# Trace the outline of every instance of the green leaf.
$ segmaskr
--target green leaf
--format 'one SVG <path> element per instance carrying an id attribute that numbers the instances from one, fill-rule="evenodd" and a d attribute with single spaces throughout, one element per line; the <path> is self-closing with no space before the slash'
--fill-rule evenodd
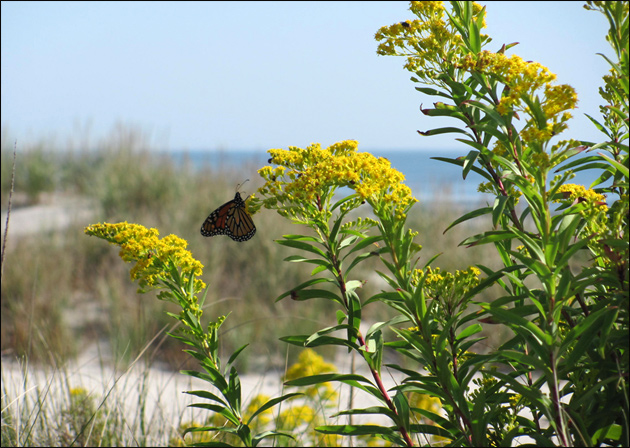
<path id="1" fill-rule="evenodd" d="M 535 273 L 542 282 L 543 280 L 543 286 L 547 286 L 546 280 L 550 278 L 551 272 L 548 266 L 542 261 L 533 258 L 520 252 L 510 251 L 510 254 L 516 259 L 526 266 Z M 537 251 L 529 250 L 530 254 L 534 253 Z M 529 249 L 531 249 L 526 242 L 525 246 Z M 541 250 L 539 254 L 544 256 Z M 537 247 L 536 245 L 531 247 Z"/>
<path id="2" fill-rule="evenodd" d="M 490 231 L 475 235 L 468 238 L 463 241 L 459 244 L 460 246 L 465 245 L 468 247 L 477 246 L 475 245 L 494 243 L 496 242 L 515 238 L 514 233 L 508 230 L 499 230 L 495 231 Z"/>
<path id="3" fill-rule="evenodd" d="M 314 347 L 330 345 L 336 345 L 346 347 L 350 349 L 358 350 L 359 348 L 356 344 L 345 339 L 329 336 L 319 336 L 311 339 L 309 336 L 308 342 L 305 343 L 304 347 Z"/>
<path id="4" fill-rule="evenodd" d="M 625 166 L 613 159 L 609 157 L 602 153 L 598 153 L 598 154 L 612 165 L 626 178 L 628 178 L 630 174 L 629 169 L 629 168 Z"/>
<path id="5" fill-rule="evenodd" d="M 543 251 L 539 245 L 539 240 L 536 240 L 526 233 L 519 230 L 514 227 L 510 226 L 509 229 L 516 236 L 521 240 L 528 250 L 531 256 L 535 256 L 540 263 L 545 263 L 546 259 L 545 255 Z M 528 264 L 521 260 L 523 264 L 528 265 Z"/>
<path id="6" fill-rule="evenodd" d="M 306 251 L 317 254 L 323 258 L 326 258 L 326 254 L 320 249 L 316 247 L 311 244 L 297 240 L 289 239 L 285 239 L 281 240 L 277 240 L 277 243 L 281 245 Z"/>
<path id="7" fill-rule="evenodd" d="M 227 364 L 226 365 L 226 369 L 228 369 L 236 359 L 238 356 L 249 344 L 245 344 L 234 352 L 230 357 Z"/>
<path id="8" fill-rule="evenodd" d="M 332 206 L 330 210 L 333 211 L 340 207 L 344 204 L 350 201 L 355 201 L 361 197 L 356 193 L 343 197 Z M 329 235 L 329 240 L 335 240 L 338 232 L 338 229 L 342 222 L 341 218 L 347 214 L 347 211 L 342 213 L 336 220 L 335 226 L 337 226 L 336 230 L 334 226 Z"/>
<path id="9" fill-rule="evenodd" d="M 553 405 L 550 399 L 545 395 L 542 392 L 539 388 L 529 386 L 522 384 L 516 379 L 510 376 L 497 371 L 492 371 L 491 374 L 508 384 L 511 389 L 522 395 L 541 411 L 546 416 L 549 421 L 553 421 Z"/>
<path id="10" fill-rule="evenodd" d="M 444 230 L 443 234 L 445 234 L 448 230 L 457 225 L 468 220 L 490 213 L 494 210 L 490 207 L 486 207 L 484 208 L 477 209 L 462 216 L 454 221 Z"/>
<path id="11" fill-rule="evenodd" d="M 364 346 L 360 347 L 361 352 L 371 369 L 375 371 L 380 375 L 381 374 L 381 370 L 383 351 L 383 345 L 384 343 L 381 330 L 370 333 L 370 337 L 366 337 Z"/>
<path id="12" fill-rule="evenodd" d="M 305 345 L 306 340 L 311 336 L 309 335 L 291 335 L 289 336 L 285 336 L 278 339 L 289 344 L 294 345 L 301 347 L 304 347 Z"/>
<path id="13" fill-rule="evenodd" d="M 393 398 L 393 402 L 398 414 L 398 418 L 393 421 L 398 424 L 403 426 L 408 432 L 409 428 L 409 416 L 410 412 L 409 405 L 408 401 L 406 397 L 402 392 L 398 391 Z"/>
<path id="14" fill-rule="evenodd" d="M 548 366 L 547 366 L 537 357 L 525 354 L 521 352 L 510 350 L 501 350 L 499 353 L 500 356 L 520 363 L 525 366 L 531 366 L 536 368 L 541 372 L 545 372 L 549 370 Z"/>
<path id="15" fill-rule="evenodd" d="M 382 398 L 380 390 L 376 388 L 374 384 L 363 376 L 356 374 L 340 374 L 333 373 L 329 374 L 322 374 L 310 376 L 288 381 L 284 383 L 287 386 L 295 386 L 300 387 L 309 386 L 336 381 L 355 387 L 362 389 L 382 401 Z M 360 384 L 364 382 L 367 386 Z"/>
<path id="16" fill-rule="evenodd" d="M 380 435 L 395 436 L 398 432 L 396 428 L 385 427 L 376 425 L 329 425 L 325 426 L 320 426 L 315 428 L 316 431 L 326 434 L 334 434 L 346 436 L 375 435 Z M 401 438 L 401 446 L 405 445 L 404 442 Z"/>
<path id="17" fill-rule="evenodd" d="M 187 406 L 190 407 L 204 409 L 220 414 L 228 420 L 235 425 L 239 425 L 240 423 L 238 417 L 232 413 L 230 409 L 225 407 L 210 404 L 202 403 L 194 403 Z"/>
<path id="18" fill-rule="evenodd" d="M 581 357 L 588 352 L 589 347 L 597 342 L 597 335 L 601 330 L 600 322 L 603 321 L 606 315 L 614 312 L 607 308 L 603 308 L 589 314 L 586 318 L 581 321 L 566 334 L 558 351 L 558 357 L 562 356 L 573 345 L 573 349 L 566 360 L 565 365 L 570 366 L 575 366 Z"/>
<path id="19" fill-rule="evenodd" d="M 469 326 L 458 334 L 456 337 L 456 340 L 461 341 L 471 336 L 472 335 L 482 331 L 483 327 L 479 324 L 474 324 Z"/>
<path id="20" fill-rule="evenodd" d="M 219 397 L 207 391 L 203 390 L 195 390 L 193 391 L 184 391 L 184 393 L 202 398 L 203 398 L 215 401 L 226 407 L 229 405 Z"/>
<path id="21" fill-rule="evenodd" d="M 288 433 L 281 432 L 275 431 L 266 431 L 256 435 L 252 440 L 252 446 L 256 447 L 263 439 L 271 437 L 288 437 L 294 440 L 296 440 L 294 436 Z"/>
<path id="22" fill-rule="evenodd" d="M 327 270 L 331 272 L 332 268 L 329 264 L 325 263 L 327 264 L 322 264 L 313 269 L 310 274 L 312 276 L 314 276 L 319 273 Z"/>
<path id="23" fill-rule="evenodd" d="M 329 417 L 333 418 L 343 415 L 384 415 L 395 421 L 397 416 L 388 408 L 384 406 L 374 406 L 369 408 L 359 409 L 354 409 L 344 410 L 334 414 Z"/>
<path id="24" fill-rule="evenodd" d="M 349 272 L 361 262 L 368 258 L 379 255 L 379 253 L 377 252 L 368 252 L 355 257 L 355 258 L 346 269 L 344 275 L 344 279 L 346 278 Z M 345 256 L 344 259 L 345 261 Z"/>
<path id="25" fill-rule="evenodd" d="M 275 302 L 279 301 L 285 297 L 292 295 L 299 291 L 312 285 L 324 282 L 329 282 L 334 281 L 325 277 L 323 278 L 317 278 L 311 279 L 299 285 L 293 289 L 286 292 L 281 295 L 277 298 L 276 298 Z"/>
<path id="26" fill-rule="evenodd" d="M 343 257 L 345 258 L 352 253 L 363 249 L 378 242 L 383 240 L 383 235 L 374 235 L 376 236 L 371 236 L 363 239 L 353 246 L 353 248 Z M 379 249 L 376 247 L 375 245 L 375 249 Z"/>
<path id="27" fill-rule="evenodd" d="M 593 435 L 593 439 L 598 441 L 598 445 L 604 441 L 604 439 L 609 439 L 613 440 L 618 441 L 620 440 L 623 432 L 622 426 L 618 424 L 612 424 L 602 428 L 598 429 Z"/>
<path id="28" fill-rule="evenodd" d="M 256 416 L 263 412 L 284 401 L 297 396 L 304 395 L 301 393 L 290 393 L 271 399 L 265 403 L 254 412 L 248 420 L 247 422 L 248 426 L 253 420 Z"/>
<path id="29" fill-rule="evenodd" d="M 206 382 L 208 382 L 216 387 L 223 393 L 227 390 L 228 384 L 220 373 L 214 369 L 211 374 L 207 374 L 200 372 L 189 370 L 183 370 L 179 373 L 197 378 Z M 204 368 L 208 369 L 208 366 L 204 366 Z"/>
<path id="30" fill-rule="evenodd" d="M 485 438 L 486 430 L 486 415 L 485 411 L 486 397 L 486 393 L 484 389 L 480 388 L 474 400 L 471 417 L 472 417 L 472 422 L 473 427 L 472 432 L 474 439 L 473 440 L 473 444 L 479 446 L 485 443 L 485 441 L 474 440 L 481 435 Z"/>
<path id="31" fill-rule="evenodd" d="M 463 169 L 463 174 L 462 172 L 463 179 L 466 179 L 471 169 L 473 168 L 476 161 L 480 153 L 479 151 L 470 151 L 464 160 Z"/>
<path id="32" fill-rule="evenodd" d="M 228 402 L 231 406 L 236 412 L 240 412 L 241 406 L 241 385 L 239 377 L 235 367 L 231 367 L 229 375 L 229 386 L 226 391 L 222 391 Z"/>
<path id="33" fill-rule="evenodd" d="M 481 38 L 480 34 L 479 27 L 475 21 L 471 21 L 469 24 L 469 38 L 470 50 L 476 54 L 481 52 Z"/>
<path id="34" fill-rule="evenodd" d="M 511 198 L 507 196 L 498 196 L 495 200 L 494 204 L 492 208 L 492 225 L 496 228 L 500 221 L 500 219 L 503 215 L 505 210 L 506 205 Z"/>
<path id="35" fill-rule="evenodd" d="M 492 107 L 483 103 L 474 100 L 470 100 L 466 103 L 479 109 L 488 115 L 497 125 L 501 127 L 507 132 L 507 124 L 502 116 Z"/>
<path id="36" fill-rule="evenodd" d="M 610 134 L 607 128 L 605 127 L 591 116 L 585 113 L 584 115 L 586 116 L 599 131 L 603 133 L 607 136 L 609 140 L 612 140 L 613 138 Z"/>
<path id="37" fill-rule="evenodd" d="M 294 291 L 291 298 L 296 301 L 302 301 L 309 300 L 315 298 L 321 298 L 334 301 L 340 304 L 343 303 L 340 297 L 333 292 L 327 290 L 317 289 L 305 289 L 298 291 Z"/>
<path id="38" fill-rule="evenodd" d="M 484 306 L 482 307 L 494 316 L 500 318 L 502 322 L 504 322 L 516 331 L 520 332 L 525 332 L 538 342 L 536 343 L 548 347 L 552 346 L 552 337 L 544 332 L 532 322 L 527 320 L 520 316 L 509 310 L 502 309 L 494 306 Z"/>
<path id="39" fill-rule="evenodd" d="M 346 282 L 345 286 L 346 288 L 346 292 L 350 292 L 356 290 L 354 289 L 360 288 L 363 286 L 364 282 L 356 280 L 354 280 Z"/>
<path id="40" fill-rule="evenodd" d="M 189 433 L 202 432 L 217 432 L 231 434 L 238 436 L 236 428 L 229 427 L 225 426 L 218 427 L 210 426 L 206 426 L 202 427 L 190 427 L 185 430 L 182 435 L 183 437 Z M 217 447 L 231 447 L 234 446 L 224 442 L 215 441 L 208 441 L 203 443 L 204 446 Z"/>
<path id="41" fill-rule="evenodd" d="M 454 159 L 442 157 L 431 157 L 432 160 L 437 160 L 452 164 L 459 166 L 463 166 L 464 162 L 463 158 Z M 471 170 L 483 177 L 488 181 L 493 181 L 492 177 L 488 173 L 475 166 L 471 166 Z"/>
<path id="42" fill-rule="evenodd" d="M 309 258 L 304 257 L 306 256 L 298 255 L 292 255 L 287 257 L 282 261 L 289 262 L 306 262 L 314 264 L 326 266 L 330 266 L 330 264 L 327 260 L 323 259 L 315 258 L 317 259 Z"/>
<path id="43" fill-rule="evenodd" d="M 237 434 L 245 446 L 252 446 L 251 430 L 250 430 L 249 426 L 241 424 L 238 424 L 236 430 L 237 428 Z"/>
<path id="44" fill-rule="evenodd" d="M 417 131 L 420 135 L 425 136 L 431 136 L 450 133 L 459 133 L 464 134 L 473 139 L 473 136 L 467 132 L 459 128 L 453 127 L 443 127 L 439 128 L 431 129 L 427 131 Z"/>
<path id="45" fill-rule="evenodd" d="M 432 88 L 419 87 L 415 87 L 416 90 L 428 95 L 433 96 L 440 96 L 445 98 L 452 99 L 451 96 L 446 93 L 437 90 Z"/>
<path id="46" fill-rule="evenodd" d="M 369 338 L 372 333 L 379 331 L 384 327 L 386 327 L 399 324 L 399 323 L 408 322 L 408 319 L 403 316 L 399 315 L 387 321 L 374 323 L 368 330 L 365 336 Z"/>

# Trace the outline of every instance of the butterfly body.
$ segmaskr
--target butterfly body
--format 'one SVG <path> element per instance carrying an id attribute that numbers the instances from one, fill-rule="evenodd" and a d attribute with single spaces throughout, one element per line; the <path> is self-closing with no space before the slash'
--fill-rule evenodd
<path id="1" fill-rule="evenodd" d="M 210 214 L 203 224 L 200 230 L 203 237 L 209 237 L 217 235 L 228 235 L 232 240 L 240 242 L 246 241 L 253 237 L 256 231 L 253 221 L 246 209 L 245 202 L 241 197 L 239 192 L 236 192 L 234 199 L 225 203 Z"/>

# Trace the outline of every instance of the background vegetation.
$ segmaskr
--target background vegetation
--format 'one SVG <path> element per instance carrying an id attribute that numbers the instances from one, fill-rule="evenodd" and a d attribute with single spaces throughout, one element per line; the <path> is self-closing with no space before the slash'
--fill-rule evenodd
<path id="1" fill-rule="evenodd" d="M 188 161 L 178 165 L 168 156 L 152 150 L 140 131 L 120 128 L 106 141 L 82 148 L 73 142 L 67 144 L 68 151 L 44 142 L 28 148 L 18 148 L 13 208 L 51 202 L 55 198 L 91 198 L 98 213 L 90 222 L 135 222 L 160 229 L 163 235 L 173 233 L 189 241 L 189 248 L 204 265 L 204 280 L 210 286 L 207 315 L 214 316 L 232 313 L 222 337 L 227 352 L 245 343 L 252 343 L 244 370 L 253 367 L 263 370 L 284 365 L 286 348 L 278 346 L 278 338 L 299 328 L 301 332 L 314 330 L 322 321 L 325 312 L 317 302 L 302 304 L 297 312 L 290 301 L 274 304 L 275 298 L 309 272 L 304 267 L 281 262 L 286 256 L 273 241 L 291 230 L 286 222 L 268 211 L 255 215 L 258 234 L 247 243 L 237 243 L 225 237 L 203 238 L 199 233 L 199 227 L 209 212 L 233 197 L 237 179 L 252 178 L 242 189 L 251 192 L 260 184 L 252 174 L 259 168 L 249 163 L 236 170 L 194 166 Z M 82 229 L 89 222 L 77 222 L 65 230 L 13 237 L 9 223 L 9 251 L 6 256 L 2 286 L 2 353 L 54 364 L 74 358 L 93 341 L 105 339 L 110 343 L 116 359 L 130 361 L 168 325 L 163 303 L 138 294 L 128 278 L 127 267 L 118 262 L 117 250 L 85 236 Z M 455 248 L 463 238 L 464 226 L 442 236 L 443 229 L 460 213 L 448 197 L 435 206 L 419 205 L 411 219 L 416 229 L 420 229 L 427 259 L 436 253 L 443 252 L 437 263 L 445 269 L 467 267 L 480 257 L 491 256 L 482 248 Z M 182 347 L 159 336 L 148 349 L 147 362 L 165 364 L 174 369 L 182 368 Z M 13 146 L 5 132 L 2 139 L 2 202 L 6 210 L 11 177 Z M 377 291 L 381 285 L 375 275 L 364 285 Z"/>
<path id="2" fill-rule="evenodd" d="M 6 128 L 2 132 L 1 171 L 1 193 L 3 212 L 7 211 L 13 164 L 13 148 L 17 148 L 12 211 L 39 205 L 80 202 L 90 204 L 96 214 L 88 222 L 76 221 L 63 230 L 44 230 L 31 235 L 16 235 L 18 223 L 10 220 L 1 291 L 1 341 L 4 383 L 6 361 L 42 367 L 50 380 L 73 363 L 87 350 L 97 348 L 98 363 L 123 369 L 137 358 L 144 369 L 158 367 L 172 372 L 191 367 L 190 358 L 181 351 L 185 347 L 164 334 L 173 329 L 165 311 L 177 312 L 170 304 L 136 293 L 136 286 L 129 280 L 128 267 L 118 259 L 118 250 L 83 234 L 83 228 L 89 223 L 129 221 L 160 229 L 161 236 L 173 233 L 187 240 L 194 256 L 204 264 L 204 281 L 210 286 L 204 318 L 230 314 L 221 334 L 222 352 L 230 353 L 245 343 L 251 344 L 239 359 L 239 372 L 266 372 L 295 362 L 300 351 L 277 341 L 286 334 L 307 333 L 332 323 L 324 302 L 274 302 L 277 296 L 309 275 L 308 267 L 282 261 L 288 253 L 273 241 L 295 229 L 277 215 L 266 210 L 253 216 L 259 233 L 247 243 L 237 243 L 226 237 L 203 238 L 198 232 L 202 222 L 214 208 L 232 198 L 236 184 L 247 178 L 252 179 L 241 188 L 248 195 L 260 185 L 253 161 L 236 168 L 193 165 L 189 159 L 177 164 L 170 156 L 158 152 L 142 131 L 119 125 L 103 142 L 75 136 L 62 144 L 50 138 L 26 147 L 14 142 Z M 80 422 L 96 425 L 98 420 L 90 420 L 91 413 L 73 415 L 77 400 L 90 398 L 90 405 L 105 411 L 109 427 L 100 437 L 103 444 L 129 443 L 129 439 L 110 438 L 122 430 L 124 434 L 154 432 L 144 443 L 165 443 L 170 434 L 159 420 L 140 425 L 142 414 L 132 423 L 117 414 L 107 414 L 107 402 L 101 403 L 93 395 L 62 380 L 55 387 L 49 382 L 44 390 L 39 389 L 34 403 L 45 402 L 49 389 L 61 391 L 62 401 L 49 400 L 49 406 L 38 411 L 45 431 L 36 438 L 14 439 L 3 430 L 3 446 L 25 443 L 60 444 L 81 428 Z M 429 205 L 419 204 L 410 218 L 413 227 L 420 230 L 426 259 L 443 251 L 436 264 L 450 270 L 469 266 L 480 257 L 488 260 L 492 252 L 485 247 L 467 249 L 455 246 L 473 229 L 461 226 L 443 236 L 444 228 L 462 212 L 447 196 Z M 130 381 L 140 407 L 146 398 L 146 377 Z M 383 284 L 373 271 L 364 287 L 376 293 Z M 378 316 L 365 316 L 369 320 L 382 320 L 392 312 L 381 306 Z M 326 359 L 334 360 L 335 352 L 326 348 L 318 349 Z M 484 344 L 498 344 L 503 334 L 496 332 Z M 69 414 L 80 420 L 74 431 L 68 424 Z M 109 396 L 109 406 L 120 411 L 121 404 Z M 370 272 L 371 264 L 364 263 L 364 273 Z"/>

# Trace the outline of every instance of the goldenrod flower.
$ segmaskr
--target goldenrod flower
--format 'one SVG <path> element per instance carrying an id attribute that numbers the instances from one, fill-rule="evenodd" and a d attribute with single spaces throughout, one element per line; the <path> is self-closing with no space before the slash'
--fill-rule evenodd
<path id="1" fill-rule="evenodd" d="M 581 203 L 587 205 L 579 212 L 587 222 L 587 228 L 589 232 L 607 233 L 607 218 L 606 213 L 608 209 L 604 195 L 598 193 L 591 189 L 586 189 L 584 186 L 576 184 L 563 184 L 558 189 L 558 193 L 564 197 L 561 199 L 555 199 L 554 202 L 560 202 L 566 205 L 571 205 L 577 203 Z"/>
<path id="2" fill-rule="evenodd" d="M 375 38 L 379 43 L 377 54 L 407 57 L 405 67 L 415 75 L 414 81 L 441 87 L 448 93 L 453 94 L 453 82 L 462 83 L 471 76 L 481 77 L 504 85 L 501 97 L 494 100 L 491 105 L 500 114 L 505 116 L 522 111 L 531 117 L 519 135 L 524 143 L 543 143 L 567 129 L 566 123 L 571 117 L 570 111 L 576 107 L 577 97 L 575 90 L 569 85 L 551 85 L 557 77 L 549 69 L 536 62 L 527 62 L 517 55 L 508 56 L 501 51 L 495 53 L 485 50 L 474 53 L 466 46 L 458 28 L 446 14 L 443 2 L 421 1 L 411 3 L 410 10 L 419 18 L 383 27 L 376 33 Z M 473 21 L 483 18 L 482 28 L 485 27 L 485 10 L 478 3 L 473 3 Z M 481 34 L 481 47 L 489 42 L 488 36 Z M 479 95 L 489 101 L 486 91 L 480 91 Z M 536 106 L 536 112 L 530 109 L 531 104 Z"/>
<path id="3" fill-rule="evenodd" d="M 304 424 L 311 424 L 314 420 L 318 420 L 318 416 L 315 410 L 311 407 L 307 405 L 297 405 L 289 408 L 280 413 L 280 419 L 281 423 L 280 427 L 292 430 L 294 430 Z"/>
<path id="4" fill-rule="evenodd" d="M 193 258 L 191 253 L 186 250 L 187 242 L 173 234 L 160 239 L 157 229 L 148 229 L 141 225 L 122 222 L 117 224 L 103 223 L 91 225 L 85 228 L 85 233 L 94 236 L 104 239 L 121 247 L 119 254 L 124 261 L 136 263 L 130 272 L 131 280 L 138 280 L 142 290 L 147 287 L 156 287 L 157 281 L 168 279 L 173 275 L 173 268 L 183 276 L 192 276 L 197 277 L 202 274 L 203 265 L 197 260 Z M 205 289 L 204 281 L 194 279 L 194 288 L 196 292 Z"/>
<path id="5" fill-rule="evenodd" d="M 412 1 L 409 10 L 419 18 L 380 28 L 374 37 L 379 43 L 377 54 L 382 55 L 395 55 L 408 57 L 405 68 L 422 78 L 426 83 L 444 86 L 438 75 L 444 72 L 446 68 L 452 68 L 454 62 L 464 60 L 468 51 L 463 47 L 462 39 L 457 30 L 446 16 L 444 3 L 440 1 Z M 483 14 L 483 24 L 481 28 L 485 27 L 485 11 L 481 5 L 473 2 L 473 15 L 476 19 Z M 486 35 L 482 35 L 483 42 L 490 41 Z"/>
<path id="6" fill-rule="evenodd" d="M 424 270 L 419 269 L 414 272 L 413 278 L 415 284 L 418 284 L 420 279 L 424 277 L 424 282 L 423 287 L 428 298 L 439 300 L 440 302 L 457 306 L 462 298 L 473 288 L 479 284 L 479 276 L 481 272 L 478 268 L 474 267 L 462 271 L 456 270 L 455 273 L 447 272 L 442 272 L 439 267 L 434 269 L 428 267 Z"/>
<path id="7" fill-rule="evenodd" d="M 390 162 L 384 158 L 378 158 L 368 153 L 357 153 L 358 142 L 351 140 L 347 140 L 332 145 L 324 150 L 320 144 L 313 144 L 304 149 L 290 146 L 288 150 L 278 149 L 270 149 L 271 162 L 280 166 L 274 168 L 267 166 L 259 170 L 259 174 L 267 181 L 259 191 L 265 198 L 264 203 L 267 208 L 277 208 L 287 214 L 297 215 L 298 208 L 304 217 L 309 214 L 307 204 L 312 204 L 317 212 L 326 211 L 326 201 L 329 201 L 337 188 L 346 187 L 354 190 L 361 200 L 365 200 L 373 206 L 387 204 L 391 206 L 397 214 L 404 215 L 410 206 L 417 201 L 411 194 L 410 188 L 403 184 L 404 175 L 391 167 Z"/>
<path id="8" fill-rule="evenodd" d="M 286 372 L 285 380 L 291 380 L 319 374 L 337 372 L 335 365 L 325 362 L 322 356 L 318 355 L 313 349 L 306 349 L 299 354 L 298 362 L 292 365 Z M 305 394 L 310 397 L 319 397 L 322 402 L 332 400 L 336 400 L 338 395 L 329 383 L 321 384 L 309 387 L 305 390 Z"/>
<path id="9" fill-rule="evenodd" d="M 572 201 L 586 202 L 592 206 L 597 212 L 604 212 L 607 210 L 607 206 L 605 202 L 605 196 L 596 192 L 591 189 L 586 189 L 583 185 L 573 184 L 565 184 L 559 187 L 558 192 L 559 193 L 563 194 L 564 198 L 563 202 L 574 202 Z M 561 202 L 561 200 L 555 200 L 555 202 Z"/>

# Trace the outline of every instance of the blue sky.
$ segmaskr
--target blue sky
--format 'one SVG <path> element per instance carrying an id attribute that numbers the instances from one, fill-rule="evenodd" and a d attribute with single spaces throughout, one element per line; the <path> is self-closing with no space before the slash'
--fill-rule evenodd
<path id="1" fill-rule="evenodd" d="M 1 119 L 4 137 L 23 144 L 52 137 L 60 145 L 68 138 L 89 137 L 94 141 L 110 134 L 117 122 L 142 130 L 157 149 L 183 150 L 187 149 L 262 150 L 320 142 L 325 146 L 344 139 L 358 139 L 361 150 L 380 149 L 432 150 L 459 147 L 453 136 L 421 137 L 415 131 L 459 124 L 427 117 L 418 112 L 421 102 L 428 106 L 435 99 L 416 92 L 401 58 L 377 56 L 374 35 L 380 26 L 414 18 L 404 2 L 1 2 Z M 563 137 L 598 141 L 602 138 L 582 114 L 599 117 L 599 85 L 609 66 L 596 52 L 611 54 L 604 38 L 608 25 L 603 15 L 582 9 L 583 2 L 487 2 L 487 32 L 494 40 L 486 48 L 494 52 L 504 43 L 521 42 L 509 52 L 541 63 L 558 75 L 558 82 L 573 85 L 581 100 L 570 129 Z"/>

